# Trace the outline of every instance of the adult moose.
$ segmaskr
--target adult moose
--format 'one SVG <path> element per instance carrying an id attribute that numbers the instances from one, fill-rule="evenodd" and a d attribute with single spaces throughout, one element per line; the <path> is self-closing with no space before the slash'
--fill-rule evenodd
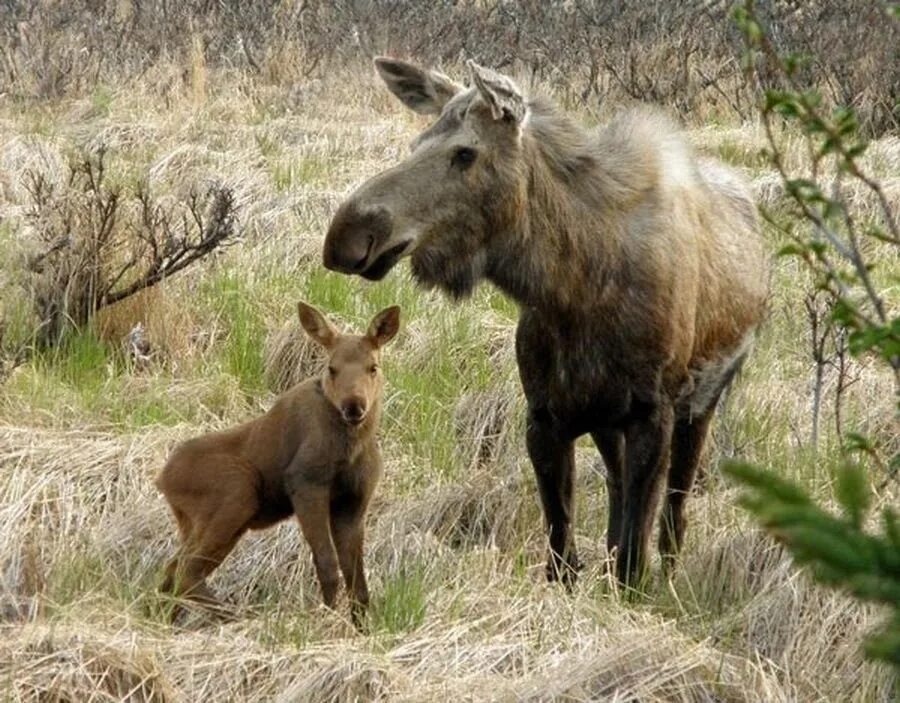
<path id="1" fill-rule="evenodd" d="M 528 405 L 527 448 L 535 470 L 549 534 L 548 578 L 573 583 L 580 565 L 572 537 L 575 438 L 590 432 L 605 462 L 610 506 L 607 540 L 621 583 L 635 585 L 641 580 L 660 486 L 669 477 L 658 542 L 666 563 L 675 556 L 685 536 L 684 501 L 691 488 L 717 400 L 745 358 L 764 312 L 768 276 L 754 204 L 741 179 L 724 165 L 695 156 L 673 124 L 649 110 L 628 111 L 597 132 L 584 129 L 544 100 L 527 98 L 510 78 L 470 62 L 472 85 L 464 88 L 441 74 L 392 59 L 377 58 L 374 65 L 389 89 L 410 109 L 437 119 L 415 139 L 407 159 L 362 184 L 337 210 L 324 242 L 324 265 L 330 269 L 379 280 L 404 256 L 410 256 L 413 276 L 422 286 L 441 288 L 457 299 L 468 295 L 486 277 L 521 305 L 516 340 L 517 361 Z"/>

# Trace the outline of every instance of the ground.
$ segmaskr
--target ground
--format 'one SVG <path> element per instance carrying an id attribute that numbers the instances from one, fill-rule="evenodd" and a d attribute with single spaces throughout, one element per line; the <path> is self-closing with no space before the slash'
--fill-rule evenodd
<path id="1" fill-rule="evenodd" d="M 809 281 L 795 260 L 776 259 L 770 316 L 747 365 L 718 416 L 704 478 L 689 505 L 689 531 L 682 562 L 670 580 L 662 577 L 654 558 L 654 579 L 643 596 L 627 598 L 604 576 L 605 491 L 601 463 L 589 443 L 578 444 L 577 543 L 587 566 L 572 594 L 544 581 L 544 534 L 535 486 L 524 448 L 523 405 L 512 353 L 516 306 L 485 285 L 463 306 L 413 288 L 405 264 L 377 285 L 326 272 L 320 264 L 321 240 L 336 205 L 354 184 L 400 158 L 424 121 L 407 113 L 365 72 L 285 90 L 222 71 L 184 85 L 180 74 L 157 71 L 126 87 L 103 86 L 89 98 L 0 106 L 0 308 L 9 338 L 25 338 L 32 323 L 19 262 L 31 245 L 25 173 L 37 171 L 62 184 L 73 151 L 108 146 L 110 178 L 126 190 L 145 180 L 160 198 L 176 198 L 216 180 L 232 188 L 239 206 L 241 242 L 141 295 L 104 312 L 58 351 L 38 353 L 7 374 L 0 391 L 0 683 L 3 700 L 550 700 L 889 700 L 896 689 L 889 672 L 863 661 L 859 643 L 883 614 L 813 584 L 735 504 L 736 492 L 716 469 L 722 458 L 737 457 L 780 470 L 828 499 L 837 443 L 833 410 L 834 373 L 827 372 L 817 448 L 810 443 L 814 375 L 802 302 Z M 152 481 L 175 442 L 262 413 L 286 382 L 316 370 L 316 359 L 299 332 L 294 309 L 302 297 L 352 328 L 389 303 L 403 306 L 403 332 L 385 353 L 386 403 L 382 434 L 386 470 L 368 521 L 367 568 L 374 600 L 368 635 L 350 625 L 345 600 L 334 613 L 321 608 L 308 550 L 293 522 L 246 537 L 210 583 L 238 609 L 235 622 L 218 623 L 198 615 L 168 625 L 169 603 L 155 593 L 161 566 L 175 545 L 175 526 Z M 743 169 L 764 205 L 778 208 L 780 183 L 759 155 L 764 136 L 756 125 L 691 126 L 689 135 L 699 149 Z M 854 365 L 842 423 L 886 441 L 896 441 L 891 379 L 865 358 Z M 896 197 L 900 142 L 888 137 L 873 145 L 871 166 Z M 152 348 L 149 364 L 130 363 L 122 352 L 122 339 L 141 320 Z M 888 485 L 876 498 L 881 505 L 898 499 L 896 485 Z M 772 254 L 781 244 L 766 230 Z"/>

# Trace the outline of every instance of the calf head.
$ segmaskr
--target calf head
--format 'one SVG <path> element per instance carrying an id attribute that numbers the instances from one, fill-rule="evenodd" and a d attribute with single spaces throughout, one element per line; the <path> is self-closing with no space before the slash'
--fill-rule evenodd
<path id="1" fill-rule="evenodd" d="M 298 308 L 301 325 L 310 337 L 325 348 L 328 353 L 328 366 L 322 378 L 322 387 L 325 397 L 337 409 L 345 423 L 351 426 L 361 425 L 380 401 L 383 388 L 383 377 L 380 364 L 380 349 L 395 336 L 399 328 L 400 307 L 392 306 L 378 313 L 371 322 L 365 335 L 342 334 L 318 309 L 300 301 Z"/>

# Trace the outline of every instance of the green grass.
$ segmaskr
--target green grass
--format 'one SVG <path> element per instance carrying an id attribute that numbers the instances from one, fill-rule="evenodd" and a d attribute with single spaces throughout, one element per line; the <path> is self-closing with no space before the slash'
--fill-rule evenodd
<path id="1" fill-rule="evenodd" d="M 375 600 L 370 615 L 372 630 L 395 634 L 405 633 L 416 629 L 422 625 L 427 614 L 429 585 L 424 564 L 418 563 L 404 563 L 393 572 L 385 576 L 380 593 Z"/>
<path id="2" fill-rule="evenodd" d="M 97 117 L 108 117 L 114 97 L 111 87 L 100 84 L 95 89 L 91 97 L 91 104 L 93 115 Z"/>
<path id="3" fill-rule="evenodd" d="M 332 162 L 327 159 L 312 155 L 296 158 L 286 158 L 282 156 L 271 164 L 272 181 L 275 189 L 282 192 L 291 190 L 297 187 L 327 183 L 333 169 Z"/>
<path id="4" fill-rule="evenodd" d="M 733 165 L 748 168 L 758 172 L 771 168 L 770 159 L 760 147 L 752 143 L 743 142 L 739 140 L 723 140 L 717 145 L 716 152 L 717 156 L 724 161 Z"/>
<path id="5" fill-rule="evenodd" d="M 222 368 L 237 379 L 240 387 L 248 391 L 259 391 L 265 387 L 265 369 L 261 340 L 265 339 L 265 324 L 260 307 L 257 287 L 254 280 L 243 277 L 236 269 L 221 272 L 206 281 L 202 288 L 201 295 L 224 330 L 224 337 L 217 353 Z"/>

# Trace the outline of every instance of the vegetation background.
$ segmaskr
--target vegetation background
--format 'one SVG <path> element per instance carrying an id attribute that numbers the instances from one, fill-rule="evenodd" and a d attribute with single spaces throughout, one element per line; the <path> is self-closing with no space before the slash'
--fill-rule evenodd
<path id="1" fill-rule="evenodd" d="M 577 539 L 588 566 L 572 596 L 543 582 L 544 530 L 523 440 L 523 404 L 512 355 L 516 307 L 486 285 L 462 307 L 415 289 L 403 267 L 377 286 L 325 272 L 320 265 L 321 238 L 338 201 L 354 184 L 400 158 L 424 121 L 402 109 L 372 75 L 371 56 L 384 53 L 434 64 L 461 79 L 466 57 L 511 73 L 529 90 L 546 92 L 589 125 L 638 100 L 660 103 L 683 120 L 697 149 L 744 170 L 770 219 L 765 233 L 774 257 L 800 225 L 782 176 L 763 152 L 775 138 L 784 167 L 793 173 L 819 167 L 801 130 L 780 124 L 769 134 L 757 115 L 761 90 L 778 76 L 744 71 L 742 37 L 725 2 L 441 2 L 284 0 L 280 2 L 0 0 L 0 698 L 11 700 L 634 700 L 896 700 L 897 674 L 862 658 L 863 637 L 883 621 L 885 612 L 815 584 L 737 504 L 738 491 L 717 471 L 720 461 L 733 457 L 776 470 L 830 507 L 848 435 L 858 433 L 888 458 L 900 451 L 894 374 L 875 357 L 851 354 L 812 272 L 796 258 L 775 258 L 771 314 L 749 363 L 720 411 L 703 482 L 689 505 L 689 535 L 682 562 L 671 581 L 658 577 L 641 599 L 626 599 L 605 576 L 603 467 L 592 446 L 578 445 Z M 245 538 L 212 581 L 241 611 L 238 621 L 220 625 L 197 615 L 175 628 L 166 623 L 170 605 L 155 594 L 161 564 L 174 546 L 174 525 L 151 480 L 176 441 L 262 413 L 278 392 L 319 367 L 293 316 L 302 297 L 357 327 L 387 303 L 404 306 L 405 328 L 385 360 L 388 389 L 383 435 L 386 472 L 370 517 L 368 566 L 374 599 L 370 635 L 357 635 L 345 614 L 321 610 L 307 549 L 292 522 Z M 759 16 L 777 49 L 816 57 L 798 68 L 797 80 L 820 91 L 824 109 L 850 105 L 869 146 L 859 159 L 895 212 L 900 208 L 900 30 L 877 1 L 758 2 Z M 874 243 L 865 252 L 889 312 L 900 309 L 900 262 L 894 249 Z M 871 190 L 849 183 L 840 194 L 859 220 L 877 217 L 881 204 Z M 897 481 L 875 464 L 873 513 L 900 500 Z"/>

